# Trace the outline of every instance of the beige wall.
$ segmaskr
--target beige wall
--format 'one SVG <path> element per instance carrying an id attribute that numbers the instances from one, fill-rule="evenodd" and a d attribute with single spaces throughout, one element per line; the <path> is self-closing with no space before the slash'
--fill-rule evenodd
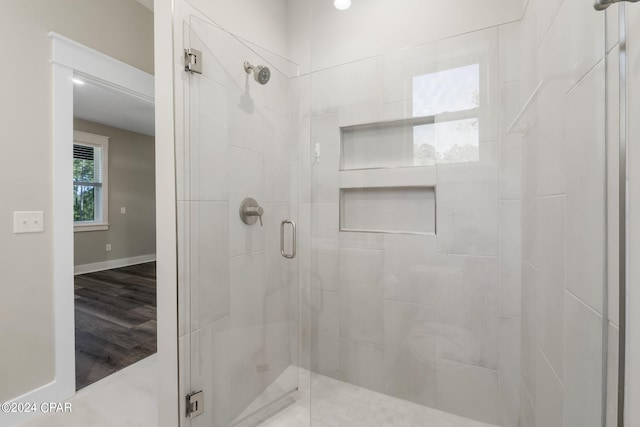
<path id="1" fill-rule="evenodd" d="M 75 232 L 74 237 L 74 265 L 81 265 L 151 254 L 155 254 L 155 188 L 154 184 L 155 164 L 155 146 L 153 137 L 83 120 L 78 119 L 74 121 L 74 129 L 97 134 L 109 137 L 108 189 L 109 205 L 108 219 L 110 226 L 107 231 Z M 112 251 L 106 252 L 106 243 L 112 244 Z M 126 214 L 121 214 L 121 207 L 126 207 Z"/>
<path id="2" fill-rule="evenodd" d="M 1 93 L 0 102 L 0 139 L 3 145 L 3 154 L 0 158 L 0 261 L 0 338 L 3 348 L 0 358 L 0 401 L 4 401 L 52 381 L 54 373 L 52 249 L 51 210 L 52 205 L 51 90 L 50 42 L 47 32 L 54 31 L 148 72 L 153 72 L 153 14 L 133 0 L 3 0 L 0 16 L 0 52 L 17 52 L 8 56 L 5 66 L 0 68 Z M 45 214 L 45 233 L 16 235 L 12 233 L 12 212 L 17 210 L 42 210 Z M 25 55 L 17 58 L 20 51 Z"/>

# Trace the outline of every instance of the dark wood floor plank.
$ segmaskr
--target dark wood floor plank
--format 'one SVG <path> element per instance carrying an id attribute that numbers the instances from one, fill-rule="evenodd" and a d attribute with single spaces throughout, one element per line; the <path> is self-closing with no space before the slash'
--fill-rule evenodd
<path id="1" fill-rule="evenodd" d="M 157 342 L 155 262 L 75 276 L 76 348 L 76 389 L 82 388 L 156 352 Z"/>

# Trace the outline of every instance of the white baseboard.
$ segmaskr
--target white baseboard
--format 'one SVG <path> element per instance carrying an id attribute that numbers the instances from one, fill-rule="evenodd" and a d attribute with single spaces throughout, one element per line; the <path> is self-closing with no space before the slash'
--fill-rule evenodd
<path id="1" fill-rule="evenodd" d="M 106 270 L 124 267 L 132 265 L 155 261 L 156 259 L 156 254 L 148 254 L 150 255 L 145 255 L 127 258 L 118 259 L 95 263 L 74 266 L 74 275 L 83 274 Z"/>

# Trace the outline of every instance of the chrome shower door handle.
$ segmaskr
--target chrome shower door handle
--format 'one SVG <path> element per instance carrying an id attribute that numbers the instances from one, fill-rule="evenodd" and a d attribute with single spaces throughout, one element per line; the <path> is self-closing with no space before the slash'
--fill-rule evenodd
<path id="1" fill-rule="evenodd" d="M 294 221 L 288 219 L 282 221 L 280 227 L 280 235 L 281 239 L 280 246 L 282 256 L 288 259 L 292 259 L 295 258 L 296 254 L 297 239 L 296 234 L 296 225 Z M 289 223 L 292 227 L 292 252 L 288 254 L 285 250 L 285 225 Z"/>

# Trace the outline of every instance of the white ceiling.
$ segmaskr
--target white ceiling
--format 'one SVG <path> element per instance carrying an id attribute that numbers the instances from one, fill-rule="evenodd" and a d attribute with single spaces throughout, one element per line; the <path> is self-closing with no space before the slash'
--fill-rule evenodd
<path id="1" fill-rule="evenodd" d="M 74 117 L 151 136 L 155 135 L 154 106 L 153 100 L 132 94 L 122 90 L 80 77 L 76 78 L 85 84 L 74 83 Z"/>

